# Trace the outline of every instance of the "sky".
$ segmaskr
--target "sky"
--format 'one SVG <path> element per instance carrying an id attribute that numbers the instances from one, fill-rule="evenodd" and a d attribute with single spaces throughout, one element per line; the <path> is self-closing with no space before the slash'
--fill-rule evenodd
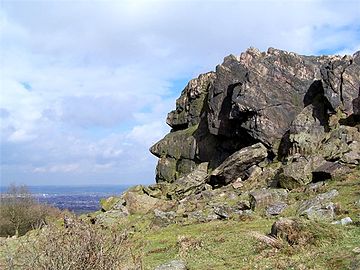
<path id="1" fill-rule="evenodd" d="M 0 185 L 12 183 L 31 185 L 82 185 L 154 183 L 155 170 L 157 159 L 150 154 L 149 147 L 170 131 L 165 122 L 167 113 L 175 107 L 175 100 L 190 79 L 214 69 L 229 54 L 237 55 L 251 46 L 266 51 L 270 46 L 303 54 L 351 54 L 360 49 L 360 1 L 289 1 L 244 1 L 160 0 L 156 1 L 134 0 L 113 1 L 87 0 L 68 1 L 54 0 L 32 1 L 0 0 L 0 82 L 1 166 Z"/>

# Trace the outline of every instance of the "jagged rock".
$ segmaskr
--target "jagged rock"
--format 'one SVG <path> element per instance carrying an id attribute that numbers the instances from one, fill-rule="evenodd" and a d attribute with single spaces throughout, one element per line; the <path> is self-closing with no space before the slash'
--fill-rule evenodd
<path id="1" fill-rule="evenodd" d="M 315 105 L 311 104 L 304 108 L 301 113 L 298 114 L 293 122 L 291 123 L 289 133 L 289 141 L 290 145 L 288 150 L 286 154 L 292 156 L 296 154 L 299 154 L 303 156 L 310 155 L 321 145 L 321 141 L 324 136 L 324 132 L 328 130 L 328 116 L 327 112 L 330 105 L 324 100 L 320 94 L 313 102 Z"/>
<path id="2" fill-rule="evenodd" d="M 203 110 L 204 104 L 206 100 L 207 95 L 209 86 L 211 85 L 215 78 L 215 72 L 210 72 L 205 74 L 201 74 L 198 78 L 190 80 L 188 84 L 182 92 L 180 97 L 176 100 L 176 110 L 169 113 L 166 121 L 172 128 L 177 129 L 187 127 L 198 124 L 200 121 L 200 117 Z"/>
<path id="3" fill-rule="evenodd" d="M 323 158 L 316 156 L 309 158 L 301 157 L 295 161 L 290 162 L 282 167 L 282 168 L 277 176 L 279 184 L 282 188 L 290 189 L 290 190 L 307 184 L 312 181 L 312 171 L 317 167 L 324 162 Z"/>
<path id="4" fill-rule="evenodd" d="M 335 216 L 335 206 L 330 200 L 338 195 L 338 191 L 334 189 L 328 192 L 320 194 L 311 199 L 305 201 L 301 203 L 298 209 L 298 213 L 300 216 L 304 216 L 311 220 L 333 220 Z"/>
<path id="5" fill-rule="evenodd" d="M 359 146 L 360 138 L 360 133 L 357 128 L 353 127 L 345 126 L 340 126 L 337 128 L 332 130 L 330 133 L 326 134 L 325 138 L 319 151 L 326 160 L 339 160 L 344 163 L 353 164 L 359 164 L 360 160 L 360 144 Z"/>
<path id="6" fill-rule="evenodd" d="M 173 222 L 175 222 L 174 221 L 176 217 L 176 213 L 173 211 L 165 212 L 158 209 L 155 209 L 154 212 L 155 218 L 153 224 L 156 226 L 163 227 L 167 226 Z"/>
<path id="7" fill-rule="evenodd" d="M 348 217 L 341 219 L 342 220 L 332 222 L 332 224 L 341 225 L 347 225 L 352 223 L 353 222 L 351 218 L 349 217 Z"/>
<path id="8" fill-rule="evenodd" d="M 198 193 L 206 188 L 206 181 L 208 177 L 207 170 L 208 163 L 201 163 L 197 168 L 187 175 L 179 179 L 174 183 L 175 187 L 175 188 L 171 194 L 170 192 L 167 196 L 173 199 L 181 199 L 192 194 L 194 194 Z"/>
<path id="9" fill-rule="evenodd" d="M 236 152 L 229 157 L 217 168 L 213 171 L 210 177 L 210 184 L 215 185 L 226 185 L 237 180 L 237 179 L 246 180 L 252 172 L 248 170 L 253 166 L 258 163 L 267 157 L 267 150 L 260 142 L 251 146 L 242 149 Z"/>
<path id="10" fill-rule="evenodd" d="M 209 170 L 219 167 L 223 161 L 237 151 L 259 142 L 265 145 L 269 151 L 269 159 L 273 159 L 276 154 L 279 161 L 302 157 L 306 157 L 311 153 L 324 157 L 328 161 L 337 161 L 353 166 L 358 165 L 360 160 L 359 141 L 359 93 L 360 51 L 351 56 L 304 56 L 271 48 L 266 53 L 250 48 L 239 56 L 231 55 L 225 58 L 223 64 L 216 66 L 216 71 L 200 75 L 197 79 L 191 80 L 177 101 L 176 110 L 169 114 L 167 122 L 173 129 L 166 137 L 151 148 L 151 152 L 160 158 L 156 176 L 157 182 L 172 182 L 191 172 L 201 162 L 209 162 Z M 344 135 L 353 137 L 352 142 L 346 137 L 344 143 Z M 248 177 L 247 171 L 244 177 Z M 235 181 L 237 177 L 229 181 Z M 307 177 L 305 184 L 309 182 Z M 264 171 L 264 166 L 260 166 Z"/>
<path id="11" fill-rule="evenodd" d="M 319 191 L 325 184 L 325 182 L 323 181 L 318 181 L 320 182 L 312 183 L 308 184 L 306 188 L 306 191 L 311 192 L 315 192 L 315 193 Z"/>
<path id="12" fill-rule="evenodd" d="M 313 177 L 312 177 L 314 182 L 332 179 L 334 179 L 351 171 L 350 170 L 349 168 L 345 166 L 335 162 L 331 162 L 327 161 L 328 162 L 325 162 L 320 166 L 315 169 L 312 173 Z"/>
<path id="13" fill-rule="evenodd" d="M 164 211 L 168 211 L 174 208 L 175 203 L 173 202 L 154 198 L 149 196 L 145 194 L 140 194 L 133 192 L 126 192 L 123 196 L 124 199 L 126 203 L 126 207 L 128 210 L 130 214 L 146 214 L 154 210 L 154 209 L 158 209 Z"/>
<path id="14" fill-rule="evenodd" d="M 187 270 L 186 263 L 184 261 L 180 260 L 172 260 L 172 261 L 165 263 L 155 268 L 154 270 Z"/>
<path id="15" fill-rule="evenodd" d="M 123 218 L 127 217 L 129 214 L 128 210 L 125 207 L 120 210 L 110 210 L 100 214 L 96 215 L 95 219 L 95 223 L 104 226 L 110 226 L 118 222 Z"/>
<path id="16" fill-rule="evenodd" d="M 114 197 L 112 196 L 105 199 L 100 200 L 101 210 L 105 212 L 106 211 L 108 211 L 112 209 L 115 210 L 120 210 L 121 207 L 125 205 L 125 201 L 123 198 L 119 197 Z"/>
<path id="17" fill-rule="evenodd" d="M 230 207 L 226 205 L 217 205 L 213 207 L 213 210 L 216 215 L 219 216 L 220 219 L 227 219 L 229 218 L 232 211 L 231 207 Z"/>
<path id="18" fill-rule="evenodd" d="M 281 214 L 288 206 L 286 203 L 282 202 L 275 202 L 267 207 L 265 213 L 268 215 L 273 216 Z"/>
<path id="19" fill-rule="evenodd" d="M 286 199 L 287 197 L 287 191 L 284 189 L 260 189 L 262 190 L 257 190 L 250 192 L 249 196 L 251 209 L 253 210 L 271 205 L 276 202 L 280 202 Z"/>

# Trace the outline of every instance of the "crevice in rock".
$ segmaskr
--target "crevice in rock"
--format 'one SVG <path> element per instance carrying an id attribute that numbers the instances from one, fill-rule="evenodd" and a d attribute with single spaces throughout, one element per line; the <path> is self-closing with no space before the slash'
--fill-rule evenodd
<path id="1" fill-rule="evenodd" d="M 183 123 L 185 124 L 179 124 L 175 126 L 173 126 L 170 132 L 175 132 L 181 130 L 183 130 L 188 128 L 188 123 Z"/>
<path id="2" fill-rule="evenodd" d="M 326 172 L 312 172 L 312 181 L 313 183 L 320 182 L 327 180 L 330 180 L 332 178 L 330 173 Z"/>
<path id="3" fill-rule="evenodd" d="M 278 149 L 278 160 L 281 161 L 285 161 L 286 157 L 288 156 L 289 152 L 293 145 L 293 144 L 290 140 L 290 130 L 289 130 L 285 132 L 285 133 L 281 139 Z"/>
<path id="4" fill-rule="evenodd" d="M 305 95 L 303 99 L 304 107 L 309 105 L 313 105 L 313 117 L 319 120 L 320 124 L 324 127 L 325 132 L 328 132 L 330 130 L 329 125 L 329 120 L 330 114 L 336 113 L 331 104 L 324 94 L 324 90 L 323 85 L 321 80 L 315 80 L 311 85 Z"/>

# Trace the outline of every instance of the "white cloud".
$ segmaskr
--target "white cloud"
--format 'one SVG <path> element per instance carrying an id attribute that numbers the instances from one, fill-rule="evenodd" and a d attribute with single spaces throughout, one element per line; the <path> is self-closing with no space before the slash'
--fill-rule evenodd
<path id="1" fill-rule="evenodd" d="M 2 166 L 1 179 L 3 183 L 28 179 L 30 184 L 38 181 L 84 183 L 88 181 L 125 182 L 153 181 L 156 158 L 150 156 L 148 148 L 169 130 L 165 123 L 166 113 L 175 107 L 175 101 L 181 90 L 174 81 L 197 76 L 199 72 L 211 71 L 228 53 L 238 54 L 249 46 L 254 46 L 264 50 L 271 46 L 306 54 L 316 54 L 329 51 L 350 53 L 359 48 L 360 40 L 360 12 L 359 1 L 225 1 L 133 1 L 12 1 L 4 0 L 0 12 L 0 70 L 1 162 Z"/>

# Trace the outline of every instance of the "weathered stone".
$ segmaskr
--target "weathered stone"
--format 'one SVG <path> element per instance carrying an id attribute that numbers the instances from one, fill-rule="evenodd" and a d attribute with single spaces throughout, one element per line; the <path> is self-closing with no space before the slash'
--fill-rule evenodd
<path id="1" fill-rule="evenodd" d="M 130 214 L 129 213 L 126 207 L 124 207 L 120 210 L 110 210 L 106 212 L 98 214 L 95 218 L 95 223 L 104 226 L 111 226 L 119 222 L 120 222 L 121 219 L 126 217 Z"/>
<path id="2" fill-rule="evenodd" d="M 326 180 L 335 179 L 335 178 L 343 175 L 349 172 L 350 170 L 349 168 L 336 162 L 327 162 L 329 161 L 325 162 L 314 170 L 313 171 L 312 173 L 313 177 L 312 177 L 314 182 Z"/>
<path id="3" fill-rule="evenodd" d="M 112 209 L 114 210 L 118 210 L 122 207 L 121 206 L 125 205 L 125 202 L 123 198 L 119 197 L 114 197 L 112 196 L 105 199 L 102 199 L 100 200 L 101 210 L 105 212 L 106 211 L 108 211 Z"/>
<path id="4" fill-rule="evenodd" d="M 165 156 L 174 158 L 178 160 L 182 158 L 189 159 L 194 159 L 195 155 L 196 147 L 196 140 L 193 135 L 197 128 L 197 126 L 193 126 L 183 130 L 176 131 L 168 134 L 165 137 L 150 148 L 151 153 L 158 157 L 162 157 Z"/>
<path id="5" fill-rule="evenodd" d="M 175 222 L 174 221 L 176 217 L 176 213 L 173 211 L 165 212 L 158 209 L 155 209 L 154 212 L 155 218 L 153 224 L 156 226 L 163 227 L 167 226 L 173 222 Z"/>
<path id="6" fill-rule="evenodd" d="M 216 71 L 201 75 L 197 78 L 190 81 L 177 101 L 176 110 L 169 114 L 167 122 L 173 128 L 171 132 L 151 148 L 151 152 L 161 159 L 157 172 L 157 180 L 171 182 L 182 177 L 195 168 L 198 163 L 209 162 L 209 170 L 217 168 L 234 153 L 250 145 L 260 142 L 270 151 L 269 160 L 277 156 L 277 160 L 293 162 L 301 157 L 306 157 L 311 153 L 331 162 L 335 160 L 354 166 L 359 164 L 360 153 L 359 144 L 359 132 L 356 126 L 359 122 L 359 90 L 360 52 L 345 57 L 335 56 L 304 56 L 271 48 L 265 53 L 251 47 L 239 56 L 231 55 L 225 58 L 223 63 L 217 66 Z M 309 182 L 311 174 L 306 170 L 305 179 L 295 178 L 290 179 L 294 186 L 299 186 Z M 248 170 L 253 164 L 246 168 L 240 177 L 243 181 L 250 175 Z M 222 179 L 221 185 L 235 181 L 238 177 Z M 264 159 L 257 164 L 264 170 L 268 161 Z M 169 158 L 176 160 L 170 163 Z"/>
<path id="7" fill-rule="evenodd" d="M 245 180 L 249 177 L 250 173 L 249 169 L 254 165 L 258 163 L 267 157 L 267 149 L 260 143 L 247 147 L 246 147 L 236 152 L 229 157 L 217 168 L 213 171 L 210 177 L 210 183 L 213 185 L 226 185 L 239 179 Z"/>
<path id="8" fill-rule="evenodd" d="M 323 181 L 319 181 L 321 182 L 312 183 L 308 184 L 306 188 L 306 191 L 313 192 L 318 192 L 325 184 L 325 182 Z"/>
<path id="9" fill-rule="evenodd" d="M 347 225 L 352 223 L 353 222 L 351 218 L 349 217 L 348 217 L 341 219 L 342 220 L 332 222 L 332 224 L 341 225 Z"/>
<path id="10" fill-rule="evenodd" d="M 188 269 L 185 262 L 181 260 L 173 260 L 169 262 L 167 262 L 155 268 L 154 270 L 186 270 Z"/>
<path id="11" fill-rule="evenodd" d="M 177 161 L 175 158 L 167 157 L 161 157 L 158 162 L 156 169 L 156 182 L 160 183 L 161 182 L 174 182 L 176 178 L 176 167 Z"/>
<path id="12" fill-rule="evenodd" d="M 329 201 L 338 195 L 337 190 L 331 190 L 331 191 L 324 193 L 318 195 L 312 198 L 301 203 L 298 209 L 298 213 L 300 216 L 304 216 L 311 220 L 330 220 L 334 219 L 335 215 L 335 205 Z"/>
<path id="13" fill-rule="evenodd" d="M 271 205 L 275 202 L 284 201 L 287 197 L 287 191 L 284 189 L 260 189 L 262 190 L 257 190 L 250 192 L 249 196 L 251 209 L 253 210 Z"/>
<path id="14" fill-rule="evenodd" d="M 168 114 L 167 121 L 166 121 L 172 128 L 177 129 L 181 129 L 186 128 L 190 126 L 198 124 L 200 121 L 201 114 L 203 110 L 205 99 L 210 85 L 213 81 L 215 77 L 215 72 L 210 72 L 205 74 L 201 74 L 198 78 L 190 80 L 188 84 L 182 92 L 180 97 L 176 100 L 176 110 L 172 111 Z"/>
<path id="15" fill-rule="evenodd" d="M 269 215 L 273 216 L 281 214 L 288 206 L 286 203 L 282 202 L 275 202 L 267 207 L 265 212 L 266 212 L 267 215 Z"/>
<path id="16" fill-rule="evenodd" d="M 189 174 L 177 180 L 174 184 L 175 184 L 175 188 L 172 194 L 167 195 L 173 199 L 180 199 L 190 195 L 191 194 L 195 194 L 200 192 L 205 189 L 206 182 L 208 177 L 207 170 L 208 163 L 202 163 L 194 170 Z"/>
<path id="17" fill-rule="evenodd" d="M 229 218 L 232 211 L 232 210 L 229 206 L 225 205 L 217 205 L 213 207 L 213 209 L 214 213 L 220 217 L 220 219 L 227 219 Z"/>
<path id="18" fill-rule="evenodd" d="M 306 158 L 302 157 L 294 161 L 293 161 L 283 166 L 281 171 L 276 177 L 278 178 L 279 184 L 282 188 L 293 189 L 307 184 L 312 181 L 312 173 L 313 169 L 319 166 L 324 160 L 320 157 L 316 157 Z"/>
<path id="19" fill-rule="evenodd" d="M 292 156 L 298 154 L 302 156 L 310 155 L 320 146 L 325 132 L 328 128 L 328 120 L 329 116 L 326 112 L 330 109 L 325 106 L 329 106 L 327 102 L 321 98 L 321 93 L 313 94 L 318 96 L 311 98 L 314 100 L 308 101 L 313 103 L 304 108 L 301 113 L 298 114 L 295 119 L 290 126 L 289 135 L 290 149 L 282 151 L 287 151 L 287 155 Z"/>
<path id="20" fill-rule="evenodd" d="M 157 199 L 149 196 L 145 194 L 140 194 L 132 192 L 126 192 L 123 196 L 124 199 L 126 203 L 126 207 L 128 210 L 130 214 L 145 214 L 150 212 L 154 210 L 154 209 L 158 209 L 163 211 L 167 211 L 171 210 L 174 206 L 174 202 Z"/>

